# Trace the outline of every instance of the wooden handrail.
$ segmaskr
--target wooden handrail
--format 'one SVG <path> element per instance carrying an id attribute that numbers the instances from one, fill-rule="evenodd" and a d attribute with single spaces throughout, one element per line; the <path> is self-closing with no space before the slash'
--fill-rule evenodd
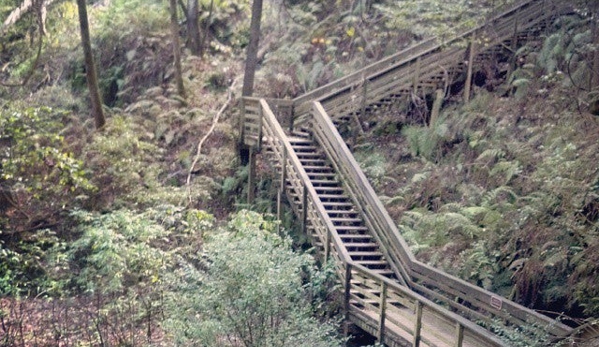
<path id="1" fill-rule="evenodd" d="M 332 242 L 336 252 L 339 256 L 339 260 L 345 263 L 351 259 L 338 234 L 330 231 L 335 229 L 310 180 L 305 170 L 285 133 L 271 109 L 267 101 L 263 99 L 258 99 L 244 98 L 245 102 L 258 101 L 262 110 L 263 126 L 270 128 L 273 134 L 264 134 L 268 141 L 270 140 L 269 135 L 273 136 L 285 152 L 287 163 L 283 163 L 283 171 L 289 165 L 292 170 L 300 179 L 306 192 L 301 193 L 310 201 L 302 206 L 306 214 L 309 219 L 310 205 L 315 210 L 312 212 L 317 214 L 317 218 L 325 224 L 327 231 L 330 235 L 323 235 L 323 241 L 328 238 Z M 280 156 L 277 160 L 282 161 L 283 156 Z"/>
<path id="2" fill-rule="evenodd" d="M 286 190 L 291 200 L 298 199 L 293 207 L 301 218 L 304 231 L 313 230 L 323 246 L 324 258 L 332 257 L 339 277 L 345 288 L 345 305 L 347 314 L 357 319 L 365 319 L 370 332 L 384 342 L 398 329 L 411 335 L 415 347 L 422 341 L 430 345 L 436 344 L 430 339 L 441 338 L 447 340 L 446 336 L 430 337 L 431 329 L 421 326 L 428 324 L 426 318 L 455 330 L 453 338 L 445 343 L 460 347 L 465 343 L 469 345 L 504 346 L 502 341 L 471 321 L 497 318 L 516 325 L 534 324 L 545 328 L 554 336 L 565 336 L 573 330 L 569 327 L 502 297 L 422 263 L 415 258 L 331 120 L 359 110 L 364 113 L 366 107 L 390 95 L 433 78 L 438 68 L 456 63 L 465 52 L 465 47 L 449 47 L 464 39 L 479 39 L 485 35 L 490 45 L 501 43 L 520 29 L 527 29 L 560 12 L 568 5 L 551 0 L 521 0 L 481 26 L 465 31 L 442 44 L 433 38 L 381 60 L 345 77 L 292 100 L 244 98 L 242 104 L 241 136 L 246 145 L 260 147 L 265 140 L 281 166 L 281 187 Z M 280 121 L 289 122 L 289 128 L 311 121 L 314 137 L 339 175 L 347 193 L 354 203 L 397 277 L 398 282 L 384 277 L 352 261 L 316 191 L 281 125 Z M 414 327 L 408 327 L 393 314 L 413 315 Z M 441 301 L 458 313 L 453 313 L 433 302 Z M 420 65 L 429 67 L 427 71 L 420 73 Z M 428 335 L 420 333 L 426 328 Z M 410 314 L 406 308 L 413 310 Z"/>
<path id="3" fill-rule="evenodd" d="M 341 181 L 356 205 L 360 210 L 361 214 L 365 216 L 365 223 L 374 230 L 374 234 L 385 255 L 399 272 L 404 283 L 409 286 L 412 277 L 409 268 L 405 266 L 411 264 L 414 260 L 412 253 L 408 251 L 408 247 L 397 229 L 363 173 L 359 168 L 358 164 L 332 122 L 319 102 L 315 101 L 313 107 L 314 134 L 316 139 L 324 149 L 331 162 L 342 179 Z"/>
<path id="4" fill-rule="evenodd" d="M 354 97 L 364 95 L 364 86 L 390 74 L 395 74 L 399 71 L 406 73 L 411 73 L 411 71 L 406 71 L 406 67 L 415 64 L 416 60 L 431 54 L 441 52 L 446 48 L 460 42 L 466 42 L 474 36 L 480 39 L 484 37 L 488 39 L 487 45 L 491 46 L 500 42 L 510 35 L 514 33 L 514 23 L 517 23 L 520 28 L 526 28 L 535 24 L 547 17 L 557 13 L 570 5 L 554 0 L 523 0 L 509 6 L 499 14 L 488 20 L 484 24 L 472 29 L 465 30 L 448 40 L 440 43 L 437 38 L 431 38 L 412 46 L 397 53 L 367 66 L 357 71 L 300 96 L 293 100 L 294 108 L 294 116 L 295 127 L 307 122 L 307 116 L 311 111 L 311 102 L 317 100 L 324 104 L 328 100 L 333 99 L 343 94 L 350 94 Z M 356 105 L 353 109 L 357 109 L 362 105 Z M 462 51 L 466 51 L 465 46 Z"/>
<path id="5" fill-rule="evenodd" d="M 400 272 L 406 283 L 414 289 L 440 300 L 474 318 L 484 319 L 485 315 L 480 314 L 484 312 L 519 325 L 532 323 L 547 328 L 555 337 L 568 333 L 571 329 L 565 325 L 486 290 L 443 272 L 416 260 L 394 223 L 341 137 L 320 103 L 316 101 L 313 104 L 313 127 L 316 138 L 335 167 L 349 195 L 362 213 L 366 223 L 373 232 L 385 254 Z M 470 305 L 477 310 L 470 309 Z"/>
<path id="6" fill-rule="evenodd" d="M 351 291 L 351 287 L 356 285 L 351 283 L 356 279 L 355 274 L 359 274 L 375 283 L 382 283 L 381 290 L 377 293 L 381 302 L 388 302 L 392 300 L 398 300 L 398 297 L 405 299 L 398 306 L 412 305 L 414 307 L 419 304 L 422 309 L 428 310 L 434 313 L 437 317 L 442 319 L 449 325 L 462 327 L 464 335 L 473 337 L 485 343 L 485 346 L 501 346 L 506 347 L 505 343 L 496 337 L 490 334 L 487 330 L 457 314 L 449 311 L 421 295 L 385 277 L 375 273 L 369 269 L 355 262 L 351 261 L 346 264 L 348 271 L 351 275 L 346 277 L 344 284 L 345 292 Z M 412 334 L 414 338 L 421 338 L 415 334 L 415 329 L 406 329 L 406 331 Z M 455 340 L 443 342 L 453 345 L 457 345 L 458 338 L 456 334 Z M 385 318 L 384 313 L 378 316 L 379 324 L 383 325 L 386 323 L 380 321 Z M 421 321 L 416 324 L 422 327 L 423 321 L 421 316 L 416 318 Z M 440 327 L 432 326 L 433 330 Z M 355 281 L 363 284 L 365 282 Z"/>

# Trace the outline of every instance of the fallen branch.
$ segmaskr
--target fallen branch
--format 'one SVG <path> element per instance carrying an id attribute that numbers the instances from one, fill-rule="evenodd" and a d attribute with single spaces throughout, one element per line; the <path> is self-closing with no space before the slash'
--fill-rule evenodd
<path id="1" fill-rule="evenodd" d="M 190 184 L 192 175 L 195 170 L 195 166 L 200 159 L 202 147 L 204 143 L 207 139 L 213 132 L 215 128 L 218 123 L 219 119 L 226 110 L 233 100 L 233 91 L 234 87 L 238 80 L 239 79 L 235 79 L 229 88 L 228 93 L 227 100 L 219 110 L 217 114 L 213 118 L 213 122 L 210 128 L 206 134 L 202 138 L 198 143 L 196 155 L 189 169 L 187 178 L 186 183 L 188 190 L 188 198 L 191 204 L 192 199 L 191 194 L 191 186 Z"/>

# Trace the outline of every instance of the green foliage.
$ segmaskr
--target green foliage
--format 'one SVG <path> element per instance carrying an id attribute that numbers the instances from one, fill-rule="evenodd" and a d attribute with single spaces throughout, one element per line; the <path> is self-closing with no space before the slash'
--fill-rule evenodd
<path id="1" fill-rule="evenodd" d="M 502 6 L 510 3 L 514 1 L 473 2 L 464 0 L 447 2 L 432 0 L 407 0 L 409 1 L 395 2 L 386 1 L 375 5 L 388 19 L 386 26 L 390 29 L 410 30 L 416 37 L 426 37 L 437 36 L 441 38 L 446 38 L 451 36 L 463 28 L 470 28 L 481 24 L 491 12 L 494 6 Z"/>
<path id="2" fill-rule="evenodd" d="M 518 68 L 502 92 L 512 90 L 517 99 L 480 92 L 469 104 L 456 108 L 448 107 L 441 118 L 444 132 L 435 132 L 435 128 L 414 127 L 404 124 L 397 145 L 378 152 L 386 157 L 383 165 L 394 168 L 386 172 L 390 183 L 383 186 L 389 212 L 398 222 L 400 229 L 419 258 L 472 282 L 507 296 L 529 306 L 541 308 L 551 307 L 574 314 L 596 315 L 599 308 L 596 289 L 597 263 L 598 198 L 596 165 L 598 149 L 596 122 L 584 117 L 572 106 L 572 98 L 586 97 L 586 92 L 574 91 L 565 81 L 569 78 L 563 73 L 560 78 L 557 70 L 550 76 L 538 60 L 539 53 L 528 47 L 518 52 Z M 577 23 L 570 32 L 585 32 L 586 28 Z M 557 69 L 564 69 L 565 55 L 560 55 Z M 428 160 L 409 160 L 411 154 Z M 574 39 L 566 33 L 565 42 Z M 383 141 L 389 141 L 390 134 L 386 134 Z M 543 47 L 550 47 L 552 38 Z M 524 77 L 528 82 L 516 81 Z"/>
<path id="3" fill-rule="evenodd" d="M 386 170 L 386 164 L 384 156 L 380 153 L 373 150 L 366 150 L 366 151 L 355 152 L 355 157 L 359 164 L 362 170 L 369 180 L 374 187 L 378 187 L 382 183 L 385 176 Z"/>
<path id="4" fill-rule="evenodd" d="M 36 233 L 26 240 L 12 241 L 6 243 L 0 239 L 0 297 L 11 296 L 17 297 L 36 294 L 41 296 L 45 293 L 53 293 L 57 287 L 58 283 L 46 277 L 44 259 L 46 258 L 48 250 L 54 247 L 60 247 L 62 243 L 51 230 L 43 230 Z"/>
<path id="5" fill-rule="evenodd" d="M 128 35 L 134 30 L 143 35 L 157 31 L 168 29 L 168 16 L 164 2 L 157 0 L 113 0 L 104 8 L 100 8 L 96 16 L 102 29 L 97 33 L 109 37 L 118 37 L 122 38 Z"/>
<path id="6" fill-rule="evenodd" d="M 402 129 L 402 133 L 406 138 L 409 144 L 411 152 L 413 156 L 420 156 L 430 161 L 436 161 L 441 151 L 441 147 L 445 141 L 449 139 L 449 130 L 443 119 L 440 119 L 430 127 L 418 126 L 409 126 Z"/>
<path id="7" fill-rule="evenodd" d="M 0 116 L 0 142 L 4 143 L 0 154 L 0 163 L 1 171 L 0 182 L 3 188 L 11 191 L 15 197 L 11 203 L 13 207 L 23 212 L 20 217 L 25 216 L 29 219 L 44 220 L 68 206 L 72 206 L 77 203 L 72 197 L 89 193 L 95 189 L 93 185 L 89 180 L 83 165 L 67 147 L 63 136 L 58 134 L 62 128 L 62 122 L 69 120 L 69 113 L 45 107 L 16 110 L 2 110 Z"/>
<path id="8" fill-rule="evenodd" d="M 569 345 L 567 341 L 553 342 L 549 333 L 551 326 L 525 325 L 516 327 L 512 326 L 508 326 L 497 320 L 495 320 L 488 324 L 488 328 L 496 334 L 507 344 L 514 347 L 541 347 L 550 346 L 561 347 Z"/>
<path id="9" fill-rule="evenodd" d="M 174 332 L 176 344 L 186 346 L 196 345 L 217 346 L 224 340 L 239 343 L 245 346 L 339 346 L 341 341 L 336 337 L 334 325 L 322 324 L 312 317 L 313 307 L 309 300 L 308 292 L 314 292 L 315 283 L 310 286 L 311 290 L 305 285 L 305 276 L 321 278 L 314 266 L 314 261 L 310 256 L 297 254 L 291 250 L 290 240 L 275 234 L 275 224 L 252 212 L 242 211 L 233 218 L 226 229 L 211 236 L 205 247 L 201 270 L 184 262 L 176 269 L 176 276 L 184 279 L 181 293 L 168 300 L 180 310 L 169 318 L 166 326 Z"/>
<path id="10" fill-rule="evenodd" d="M 168 237 L 169 233 L 165 228 L 142 215 L 137 215 L 127 211 L 116 211 L 109 214 L 98 216 L 82 211 L 74 211 L 73 216 L 80 222 L 82 234 L 80 238 L 69 246 L 68 256 L 74 267 L 76 285 L 85 292 L 106 294 L 123 292 L 126 288 L 138 285 L 151 286 L 160 280 L 161 267 L 168 261 L 167 255 L 153 244 L 158 240 Z"/>

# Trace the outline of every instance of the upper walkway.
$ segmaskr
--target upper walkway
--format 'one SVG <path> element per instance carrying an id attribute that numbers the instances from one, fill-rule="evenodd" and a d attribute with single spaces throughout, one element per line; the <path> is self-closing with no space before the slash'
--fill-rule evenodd
<path id="1" fill-rule="evenodd" d="M 465 100 L 469 97 L 473 71 L 477 65 L 507 47 L 515 48 L 524 41 L 543 32 L 551 21 L 568 10 L 563 1 L 528 0 L 520 1 L 501 11 L 484 25 L 462 33 L 444 42 L 430 39 L 381 60 L 354 73 L 292 100 L 269 100 L 257 98 L 243 98 L 240 127 L 241 140 L 252 152 L 261 151 L 276 171 L 279 178 L 279 214 L 282 200 L 286 197 L 307 234 L 324 259 L 333 262 L 344 289 L 344 302 L 347 319 L 373 335 L 386 346 L 509 346 L 496 335 L 494 331 L 533 326 L 544 330 L 556 339 L 569 335 L 572 331 L 570 327 L 509 300 L 443 272 L 419 261 L 415 258 L 337 130 L 335 123 L 355 119 L 380 110 L 411 93 L 428 93 L 445 88 L 457 74 L 466 75 Z"/>

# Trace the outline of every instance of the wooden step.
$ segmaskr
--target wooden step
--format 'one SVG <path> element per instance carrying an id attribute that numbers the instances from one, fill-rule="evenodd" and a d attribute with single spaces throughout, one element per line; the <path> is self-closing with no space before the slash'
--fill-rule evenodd
<path id="1" fill-rule="evenodd" d="M 341 200 L 345 201 L 349 201 L 349 198 L 343 194 L 327 194 L 323 193 L 318 195 L 322 202 L 326 201 L 330 201 L 332 200 L 337 201 Z"/>
<path id="2" fill-rule="evenodd" d="M 307 172 L 308 176 L 313 177 L 317 177 L 321 178 L 326 177 L 335 178 L 336 174 L 335 173 L 327 172 Z"/>
<path id="3" fill-rule="evenodd" d="M 343 193 L 344 191 L 345 190 L 341 187 L 337 186 L 316 186 L 314 187 L 317 192 L 339 192 Z"/>
<path id="4" fill-rule="evenodd" d="M 385 267 L 389 265 L 387 261 L 383 260 L 359 260 L 358 263 L 368 268 L 375 267 Z"/>
<path id="5" fill-rule="evenodd" d="M 324 186 L 339 185 L 340 185 L 340 182 L 336 180 L 331 180 L 313 179 L 315 180 L 311 180 L 312 185 L 316 187 Z"/>
<path id="6" fill-rule="evenodd" d="M 373 238 L 371 235 L 367 234 L 345 234 L 341 235 L 341 233 L 339 236 L 342 240 L 343 242 L 348 244 L 355 243 L 365 243 L 368 241 L 372 240 Z"/>
<path id="7" fill-rule="evenodd" d="M 359 250 L 366 251 L 367 249 L 371 249 L 375 250 L 378 249 L 378 245 L 376 243 L 372 242 L 344 242 L 346 249 L 348 249 L 348 252 L 355 251 L 361 251 Z"/>
<path id="8" fill-rule="evenodd" d="M 303 166 L 304 165 L 313 164 L 311 165 L 317 164 L 321 164 L 326 165 L 327 163 L 326 159 L 320 158 L 306 158 L 302 159 L 299 159 Z"/>
<path id="9" fill-rule="evenodd" d="M 310 153 L 316 153 L 317 147 L 310 145 L 312 146 L 293 146 L 294 151 L 299 155 L 301 152 L 301 154 Z"/>
<path id="10" fill-rule="evenodd" d="M 325 207 L 335 207 L 354 208 L 354 204 L 352 202 L 348 201 L 349 202 L 322 202 Z"/>
<path id="11" fill-rule="evenodd" d="M 306 137 L 294 136 L 288 136 L 288 139 L 291 144 L 294 145 L 299 144 L 297 145 L 309 144 L 313 144 L 314 142 L 314 141 Z"/>
<path id="12" fill-rule="evenodd" d="M 367 232 L 368 228 L 364 226 L 337 226 L 336 229 L 339 234 L 344 234 L 351 233 L 355 234 L 359 232 Z"/>
<path id="13" fill-rule="evenodd" d="M 350 256 L 350 257 L 355 258 L 353 257 L 358 257 L 362 258 L 367 257 L 382 257 L 383 255 L 383 253 L 379 251 L 366 251 L 368 252 L 360 251 L 355 251 L 351 252 L 348 252 Z"/>
<path id="14" fill-rule="evenodd" d="M 300 160 L 304 158 L 321 158 L 322 156 L 322 154 L 314 152 L 296 152 L 296 154 Z"/>
<path id="15" fill-rule="evenodd" d="M 316 172 L 327 172 L 334 173 L 334 170 L 331 168 L 327 166 L 308 166 L 304 165 L 304 168 L 307 173 Z"/>
<path id="16" fill-rule="evenodd" d="M 362 218 L 343 217 L 330 217 L 333 222 L 342 223 L 361 223 L 363 222 Z"/>

